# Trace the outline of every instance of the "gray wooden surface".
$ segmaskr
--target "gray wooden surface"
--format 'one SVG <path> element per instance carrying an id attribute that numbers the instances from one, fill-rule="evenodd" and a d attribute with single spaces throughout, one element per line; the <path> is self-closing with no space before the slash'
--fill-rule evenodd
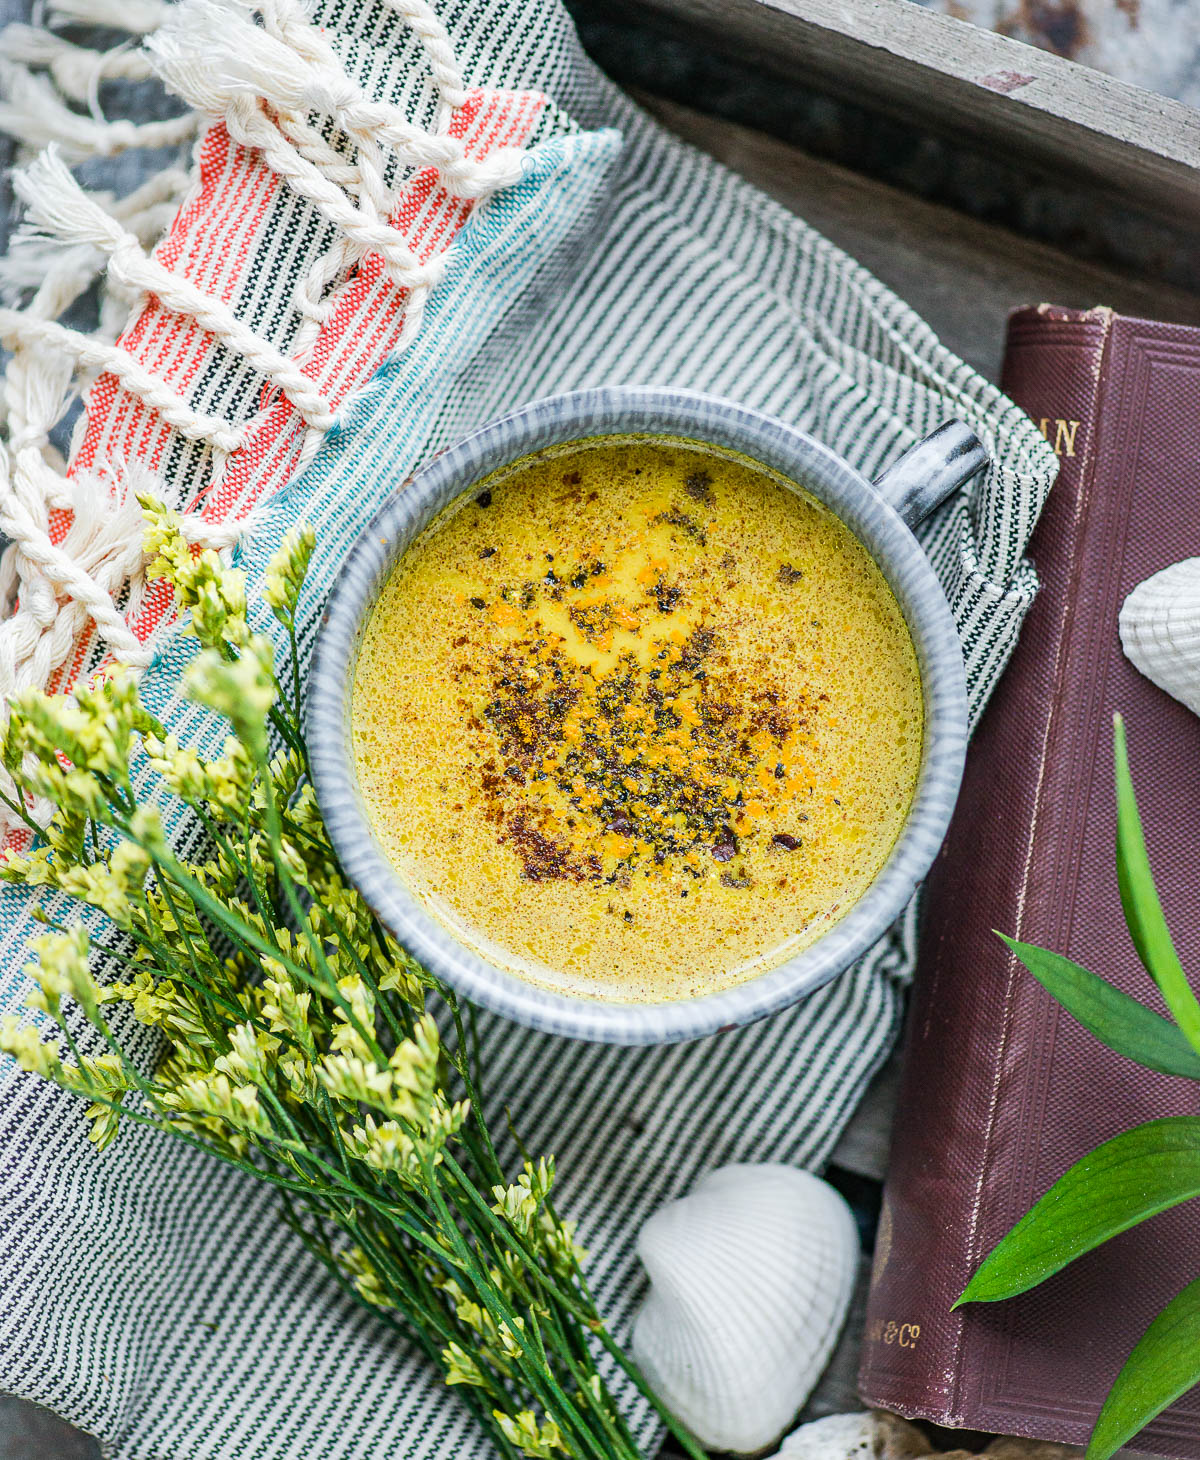
<path id="1" fill-rule="evenodd" d="M 885 112 L 916 119 L 940 131 L 983 137 L 994 150 L 1014 152 L 1034 165 L 1086 179 L 1096 188 L 1163 215 L 1200 217 L 1200 112 L 1053 54 L 901 0 L 632 0 L 632 8 L 659 12 L 717 37 L 722 44 L 749 56 L 773 74 L 800 79 Z"/>
<path id="2" fill-rule="evenodd" d="M 738 51 L 736 38 L 675 20 L 657 8 L 658 0 L 566 0 L 586 46 L 619 83 L 767 134 L 818 157 L 972 217 L 1004 226 L 1082 259 L 1090 259 L 1144 278 L 1161 280 L 1200 292 L 1200 261 L 1196 216 L 1173 211 L 1169 219 L 1138 208 L 1131 193 L 1115 197 L 1070 174 L 1071 157 L 1052 157 L 1040 168 L 1016 148 L 991 143 L 986 133 L 946 127 L 936 109 L 924 117 L 920 107 L 889 111 L 852 99 L 860 80 L 853 73 L 797 79 Z M 1169 53 L 1174 43 L 1174 12 L 1143 15 L 1138 35 Z M 1107 4 L 1111 0 L 1066 0 L 1070 4 Z M 1028 59 L 1037 64 L 1039 53 L 1029 50 Z"/>
<path id="3" fill-rule="evenodd" d="M 1016 305 L 1043 300 L 1079 307 L 1103 302 L 1120 310 L 1200 324 L 1200 297 L 1168 286 L 1152 285 L 1074 260 L 1066 255 L 869 180 L 755 132 L 662 102 L 646 102 L 669 127 L 730 165 L 851 252 L 905 298 L 927 319 L 947 345 L 992 379 L 998 375 L 1006 313 Z M 43 1412 L 0 1395 L 0 1460 L 97 1460 L 94 1444 Z M 884 1171 L 895 1066 L 882 1071 L 840 1144 L 832 1165 L 866 1189 L 877 1184 Z M 865 1259 L 854 1307 L 842 1341 L 806 1412 L 816 1416 L 855 1407 L 854 1386 L 866 1274 Z"/>

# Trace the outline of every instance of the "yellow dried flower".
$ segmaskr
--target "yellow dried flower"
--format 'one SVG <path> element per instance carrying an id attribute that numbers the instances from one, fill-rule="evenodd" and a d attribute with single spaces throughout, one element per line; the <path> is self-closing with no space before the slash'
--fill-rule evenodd
<path id="1" fill-rule="evenodd" d="M 493 1188 L 494 1204 L 493 1209 L 507 1220 L 524 1237 L 531 1233 L 541 1207 L 553 1183 L 554 1175 L 553 1162 L 541 1159 L 536 1167 L 527 1161 L 523 1172 L 516 1182 L 505 1187 L 497 1185 Z"/>
<path id="2" fill-rule="evenodd" d="M 133 923 L 133 913 L 130 898 L 133 891 L 126 878 L 115 872 L 110 865 L 99 862 L 88 865 L 67 867 L 58 875 L 58 886 L 65 892 L 103 911 L 117 927 L 128 929 Z"/>
<path id="3" fill-rule="evenodd" d="M 417 1151 L 413 1139 L 394 1119 L 377 1123 L 368 1113 L 363 1125 L 354 1127 L 351 1133 L 343 1135 L 347 1151 L 376 1169 L 414 1176 L 418 1170 Z"/>
<path id="4" fill-rule="evenodd" d="M 367 1303 L 388 1309 L 394 1305 L 387 1295 L 385 1287 L 376 1270 L 360 1247 L 352 1246 L 339 1255 L 339 1264 L 359 1294 Z"/>
<path id="5" fill-rule="evenodd" d="M 54 867 L 51 861 L 49 848 L 40 846 L 23 855 L 10 848 L 0 851 L 0 881 L 12 882 L 29 887 L 38 887 L 55 884 L 56 880 Z"/>
<path id="6" fill-rule="evenodd" d="M 290 529 L 269 561 L 265 575 L 264 598 L 276 618 L 286 625 L 291 622 L 315 544 L 315 533 L 309 524 Z"/>
<path id="7" fill-rule="evenodd" d="M 17 1014 L 7 1014 L 0 1023 L 0 1050 L 12 1056 L 21 1069 L 57 1083 L 62 1083 L 61 1045 L 55 1040 L 44 1041 L 37 1028 L 29 1024 L 22 1024 Z"/>
<path id="8" fill-rule="evenodd" d="M 267 746 L 267 720 L 279 694 L 273 667 L 273 650 L 269 640 L 256 636 L 248 640 L 237 659 L 227 661 L 216 649 L 207 649 L 197 656 L 184 675 L 183 690 L 188 699 L 213 709 L 228 719 L 255 761 L 265 758 Z"/>
<path id="9" fill-rule="evenodd" d="M 118 1134 L 120 1115 L 118 1102 L 130 1087 L 119 1057 L 112 1052 L 98 1056 L 81 1058 L 78 1065 L 64 1065 L 62 1080 L 64 1087 L 82 1095 L 105 1097 L 86 1107 L 85 1116 L 91 1122 L 89 1140 L 102 1152 Z"/>
<path id="10" fill-rule="evenodd" d="M 53 932 L 42 935 L 31 942 L 30 948 L 38 960 L 27 965 L 24 971 L 38 987 L 26 1000 L 31 1007 L 39 1008 L 57 1018 L 61 998 L 68 995 L 80 1004 L 89 1020 L 95 1021 L 100 1000 L 100 992 L 89 971 L 89 937 L 81 924 L 77 924 L 66 933 Z"/>
<path id="11" fill-rule="evenodd" d="M 251 792 L 256 776 L 255 766 L 245 745 L 237 737 L 231 736 L 225 740 L 222 756 L 207 765 L 210 788 L 210 807 L 218 817 L 240 822 L 246 818 L 250 806 Z"/>
<path id="12" fill-rule="evenodd" d="M 349 1101 L 359 1101 L 386 1109 L 391 1102 L 392 1088 L 392 1073 L 356 1056 L 338 1055 L 325 1055 L 315 1066 L 316 1079 L 332 1096 Z"/>
<path id="13" fill-rule="evenodd" d="M 425 1352 L 441 1356 L 447 1382 L 485 1388 L 481 1417 L 501 1450 L 551 1460 L 566 1452 L 558 1423 L 570 1412 L 573 1438 L 580 1416 L 560 1397 L 576 1392 L 589 1415 L 610 1402 L 584 1341 L 600 1325 L 580 1277 L 572 1224 L 559 1221 L 548 1204 L 554 1163 L 534 1161 L 508 1186 L 500 1178 L 484 1123 L 447 1086 L 467 1079 L 466 1050 L 445 1054 L 437 1025 L 424 1010 L 426 990 L 440 987 L 390 936 L 340 870 L 309 777 L 292 660 L 285 691 L 277 681 L 271 641 L 248 630 L 245 577 L 186 541 L 175 513 L 146 501 L 151 572 L 169 578 L 200 646 L 185 691 L 232 724 L 219 758 L 170 734 L 140 703 L 132 676 L 122 673 L 70 696 L 18 695 L 0 749 L 21 798 L 47 796 L 55 808 L 44 842 L 28 853 L 0 855 L 0 881 L 59 888 L 103 911 L 113 923 L 98 951 L 127 970 L 105 987 L 93 981 L 83 925 L 50 933 L 35 944 L 29 1003 L 66 1028 L 66 1002 L 73 998 L 109 1047 L 65 1062 L 59 1042 L 12 1016 L 0 1025 L 0 1046 L 24 1068 L 84 1098 L 91 1142 L 103 1150 L 127 1116 L 191 1139 L 287 1191 L 283 1219 L 362 1298 L 414 1326 Z M 264 596 L 295 655 L 295 608 L 315 541 L 310 529 L 290 532 L 269 564 Z M 162 1055 L 151 1075 L 140 1074 L 117 1046 L 104 1014 L 113 1001 L 164 1037 Z M 557 1395 L 544 1412 L 520 1408 L 535 1394 Z M 638 1460 L 633 1447 L 614 1442 L 611 1460 Z M 179 803 L 201 813 L 185 830 Z M 508 1230 L 487 1210 L 488 1190 Z M 269 756 L 268 737 L 277 733 L 283 748 Z"/>
<path id="14" fill-rule="evenodd" d="M 493 1415 L 506 1438 L 521 1453 L 535 1460 L 555 1460 L 556 1455 L 569 1453 L 562 1439 L 558 1425 L 550 1419 L 539 1422 L 533 1411 L 524 1410 L 511 1417 L 498 1410 L 494 1410 Z"/>
<path id="15" fill-rule="evenodd" d="M 332 1038 L 332 1047 L 336 1051 L 353 1055 L 365 1060 L 370 1058 L 370 1050 L 360 1030 L 370 1033 L 374 1030 L 375 1016 L 374 998 L 357 973 L 338 980 L 337 988 L 349 1007 L 349 1014 L 339 1006 L 334 1009 L 335 1026 Z"/>
<path id="16" fill-rule="evenodd" d="M 268 1065 L 273 1059 L 279 1048 L 279 1041 L 258 1030 L 249 1022 L 234 1026 L 229 1032 L 230 1051 L 214 1059 L 213 1068 L 238 1082 L 262 1083 L 266 1077 Z"/>
<path id="17" fill-rule="evenodd" d="M 101 992 L 105 1001 L 119 1000 L 130 1004 L 134 1018 L 144 1025 L 160 1028 L 172 1039 L 184 1044 L 211 1045 L 211 1039 L 194 1003 L 194 995 L 169 979 L 156 979 L 149 971 L 139 970 L 130 981 L 109 983 Z"/>
<path id="18" fill-rule="evenodd" d="M 186 629 L 206 646 L 227 645 L 240 648 L 248 642 L 250 635 L 246 620 L 245 577 L 239 570 L 225 568 L 215 552 L 208 549 L 195 560 L 190 577 L 191 619 Z"/>
<path id="19" fill-rule="evenodd" d="M 424 1009 L 425 984 L 415 965 L 399 948 L 395 946 L 395 952 L 377 977 L 378 986 L 382 992 L 396 991 L 414 1008 Z M 374 956 L 374 949 L 368 949 L 370 953 Z"/>
<path id="20" fill-rule="evenodd" d="M 92 1123 L 88 1138 L 96 1147 L 99 1152 L 105 1150 L 118 1133 L 120 1113 L 116 1105 L 96 1102 L 88 1106 L 85 1111 L 85 1117 Z"/>
<path id="21" fill-rule="evenodd" d="M 232 1083 L 226 1074 L 218 1073 L 214 1077 L 192 1076 L 185 1079 L 173 1088 L 160 1092 L 158 1099 L 163 1108 L 211 1116 L 235 1130 L 261 1136 L 273 1135 L 271 1123 L 259 1103 L 258 1091 L 253 1085 Z"/>
<path id="22" fill-rule="evenodd" d="M 478 1363 L 456 1342 L 452 1342 L 442 1350 L 442 1357 L 445 1368 L 445 1381 L 448 1386 L 459 1384 L 478 1386 L 485 1385 L 487 1381 Z"/>
<path id="23" fill-rule="evenodd" d="M 193 748 L 181 746 L 176 736 L 168 735 L 164 741 L 152 736 L 143 740 L 152 766 L 176 795 L 189 804 L 196 804 L 211 798 L 213 791 L 209 771 Z"/>
<path id="24" fill-rule="evenodd" d="M 264 977 L 262 988 L 267 997 L 262 1004 L 261 1011 L 273 1033 L 291 1035 L 311 1057 L 316 1051 L 309 1023 L 309 1013 L 312 997 L 310 990 L 296 990 L 288 979 L 283 967 L 274 960 L 264 960 L 264 968 L 271 964 L 278 975 Z"/>

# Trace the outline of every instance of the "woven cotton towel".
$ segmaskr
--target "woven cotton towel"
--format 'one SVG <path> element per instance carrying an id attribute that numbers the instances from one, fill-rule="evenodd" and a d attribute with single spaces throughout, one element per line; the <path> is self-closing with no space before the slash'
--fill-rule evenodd
<path id="1" fill-rule="evenodd" d="M 475 99 L 476 156 L 502 145 L 526 148 L 517 176 L 481 203 L 433 213 L 452 241 L 445 277 L 427 292 L 420 328 L 401 340 L 404 300 L 385 279 L 360 295 L 355 336 L 379 354 L 372 378 L 338 396 L 329 373 L 321 377 L 337 418 L 305 467 L 314 439 L 285 400 L 266 444 L 233 448 L 210 526 L 262 499 L 235 552 L 255 589 L 270 551 L 291 522 L 313 520 L 319 542 L 303 610 L 305 654 L 323 593 L 358 530 L 420 460 L 488 417 L 537 395 L 603 382 L 673 383 L 741 399 L 808 430 L 870 474 L 950 413 L 966 418 L 990 448 L 993 470 L 922 529 L 964 640 L 973 711 L 977 715 L 1008 657 L 1036 584 L 1022 552 L 1054 473 L 1054 460 L 1028 419 L 948 351 L 900 300 L 802 223 L 713 163 L 667 137 L 600 76 L 582 54 L 558 0 L 457 0 L 437 7 Z M 333 1287 L 275 1218 L 270 1192 L 140 1127 L 99 1157 L 87 1143 L 80 1108 L 66 1095 L 5 1069 L 0 1122 L 0 1386 L 49 1406 L 98 1436 L 117 1460 L 481 1457 L 488 1452 L 456 1401 L 400 1341 Z M 482 1017 L 483 1054 L 497 1111 L 507 1103 L 527 1144 L 557 1153 L 563 1210 L 578 1217 L 598 1300 L 622 1334 L 640 1293 L 631 1248 L 639 1222 L 708 1167 L 730 1160 L 778 1160 L 819 1167 L 893 1039 L 914 949 L 912 913 L 867 958 L 801 1006 L 757 1026 L 680 1048 L 631 1050 L 575 1045 Z M 172 268 L 202 270 L 233 312 L 285 351 L 303 325 L 295 290 L 337 230 L 287 181 L 254 193 L 245 155 L 212 134 L 200 149 L 202 173 L 164 247 Z M 211 446 L 189 442 L 101 375 L 74 456 L 117 481 L 141 468 L 170 499 L 194 505 L 213 463 Z M 426 123 L 437 105 L 421 48 L 384 0 L 322 0 L 314 18 L 363 88 Z M 262 375 L 208 337 L 180 388 L 190 409 L 241 422 L 264 407 Z M 152 639 L 143 692 L 171 730 L 209 745 L 224 732 L 174 694 L 191 645 L 163 622 Z M 0 899 L 0 1008 L 18 1008 L 27 987 L 19 971 L 30 927 L 27 897 L 10 889 Z M 132 326 L 168 361 L 180 338 L 150 302 Z M 134 611 L 162 619 L 162 604 L 144 594 Z"/>

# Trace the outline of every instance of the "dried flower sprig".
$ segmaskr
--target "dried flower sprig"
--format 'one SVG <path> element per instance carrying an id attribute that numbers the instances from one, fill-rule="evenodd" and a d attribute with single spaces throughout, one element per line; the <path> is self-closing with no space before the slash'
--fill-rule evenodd
<path id="1" fill-rule="evenodd" d="M 505 1175 L 481 1113 L 462 1014 L 453 998 L 393 940 L 340 871 L 309 780 L 302 726 L 295 610 L 315 541 L 308 528 L 289 532 L 269 565 L 264 596 L 286 639 L 286 671 L 276 676 L 274 643 L 248 627 L 244 576 L 210 552 L 194 554 L 171 511 L 145 501 L 151 573 L 169 580 L 200 648 L 185 676 L 184 694 L 228 720 L 232 732 L 214 759 L 177 740 L 144 708 L 132 679 L 119 673 L 68 697 L 29 692 L 14 699 L 2 757 L 22 797 L 50 799 L 56 812 L 28 852 L 3 854 L 0 879 L 69 894 L 103 913 L 98 935 L 57 921 L 33 944 L 28 1005 L 41 1016 L 42 1030 L 11 1015 L 0 1026 L 0 1045 L 26 1069 L 87 1099 L 92 1141 L 102 1150 L 129 1119 L 192 1143 L 277 1188 L 286 1222 L 314 1256 L 367 1306 L 403 1328 L 471 1408 L 502 1456 L 634 1460 L 639 1450 L 595 1362 L 603 1350 L 654 1404 L 638 1372 L 605 1330 L 586 1285 L 573 1229 L 553 1208 L 553 1159 L 527 1160 L 514 1181 Z M 205 854 L 188 860 L 172 846 L 160 808 L 173 797 L 184 804 L 207 836 Z M 153 1069 L 142 1069 L 117 1035 L 130 1018 L 162 1035 L 164 1055 Z M 430 994 L 441 997 L 454 1035 L 445 1041 L 425 1005 Z M 63 1009 L 77 1004 L 93 1034 L 80 1040 Z M 703 1453 L 663 1414 L 689 1455 Z M 92 973 L 98 959 L 117 974 L 105 982 Z"/>

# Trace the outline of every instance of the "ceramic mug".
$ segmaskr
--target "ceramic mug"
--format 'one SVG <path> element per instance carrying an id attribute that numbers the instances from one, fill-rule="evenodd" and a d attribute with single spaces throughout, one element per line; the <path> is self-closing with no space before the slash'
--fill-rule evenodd
<path id="1" fill-rule="evenodd" d="M 873 484 L 832 451 L 793 427 L 747 407 L 681 389 L 611 386 L 544 398 L 486 425 L 427 461 L 383 507 L 355 544 L 334 584 L 319 631 L 308 683 L 308 740 L 315 788 L 331 839 L 346 872 L 387 927 L 410 952 L 465 998 L 517 1021 L 556 1034 L 631 1045 L 691 1039 L 747 1023 L 794 1003 L 836 976 L 869 949 L 899 915 L 931 864 L 947 830 L 960 783 L 967 736 L 967 700 L 960 640 L 942 589 L 911 528 L 987 462 L 982 445 L 962 422 L 951 420 L 899 458 Z M 916 649 L 924 697 L 924 746 L 918 781 L 906 822 L 883 868 L 855 906 L 804 951 L 740 983 L 713 993 L 659 1002 L 620 1002 L 542 988 L 490 963 L 458 939 L 412 894 L 376 840 L 357 782 L 351 735 L 351 700 L 355 661 L 367 617 L 398 558 L 441 511 L 496 470 L 545 447 L 612 434 L 665 435 L 731 449 L 797 483 L 835 512 L 873 555 L 902 609 Z"/>

